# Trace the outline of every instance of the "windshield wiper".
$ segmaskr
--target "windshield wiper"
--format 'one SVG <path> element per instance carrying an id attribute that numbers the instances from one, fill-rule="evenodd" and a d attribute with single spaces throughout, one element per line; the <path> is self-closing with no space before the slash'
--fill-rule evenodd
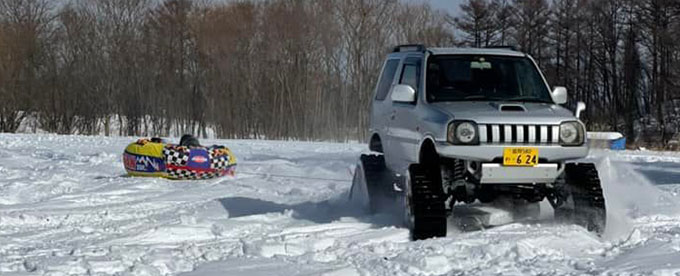
<path id="1" fill-rule="evenodd" d="M 505 101 L 509 101 L 526 102 L 545 103 L 553 103 L 551 102 L 541 98 L 533 97 L 521 96 L 523 97 L 517 97 L 513 98 L 505 99 Z"/>

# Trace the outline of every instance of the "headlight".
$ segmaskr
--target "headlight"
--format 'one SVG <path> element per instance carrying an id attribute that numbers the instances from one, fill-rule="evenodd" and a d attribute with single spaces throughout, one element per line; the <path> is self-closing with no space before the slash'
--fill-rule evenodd
<path id="1" fill-rule="evenodd" d="M 455 121 L 449 125 L 448 132 L 448 141 L 453 144 L 466 145 L 474 145 L 479 144 L 478 131 L 477 125 L 473 122 L 469 121 Z"/>
<path id="2" fill-rule="evenodd" d="M 560 144 L 564 146 L 579 146 L 583 144 L 585 135 L 584 134 L 585 131 L 581 123 L 574 121 L 570 122 L 565 122 L 560 125 Z"/>

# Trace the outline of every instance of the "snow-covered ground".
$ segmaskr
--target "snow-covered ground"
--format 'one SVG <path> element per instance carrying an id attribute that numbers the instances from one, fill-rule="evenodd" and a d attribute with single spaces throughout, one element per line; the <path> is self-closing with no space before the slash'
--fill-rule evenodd
<path id="1" fill-rule="evenodd" d="M 463 231 L 451 226 L 447 238 L 410 242 L 408 232 L 387 215 L 366 215 L 346 201 L 354 164 L 364 145 L 352 144 L 216 140 L 203 142 L 228 145 L 240 159 L 236 177 L 202 181 L 174 181 L 159 179 L 125 177 L 121 159 L 122 149 L 133 139 L 72 136 L 0 134 L 0 275 L 325 275 L 543 275 L 620 274 L 680 275 L 680 154 L 670 153 L 634 152 L 595 152 L 590 158 L 597 162 L 604 182 L 609 212 L 607 233 L 601 238 L 577 226 L 556 224 L 548 215 L 537 221 L 511 223 L 483 230 Z"/>

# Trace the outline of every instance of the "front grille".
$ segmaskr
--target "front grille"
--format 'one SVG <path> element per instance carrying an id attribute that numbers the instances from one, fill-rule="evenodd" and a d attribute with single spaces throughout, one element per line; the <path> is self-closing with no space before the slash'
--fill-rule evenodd
<path id="1" fill-rule="evenodd" d="M 479 132 L 480 143 L 487 144 L 559 144 L 559 125 L 539 125 L 489 124 L 479 125 Z"/>

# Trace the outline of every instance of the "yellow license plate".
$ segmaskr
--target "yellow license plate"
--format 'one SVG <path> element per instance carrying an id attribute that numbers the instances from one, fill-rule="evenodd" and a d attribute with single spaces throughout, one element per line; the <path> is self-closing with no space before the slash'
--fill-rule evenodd
<path id="1" fill-rule="evenodd" d="M 538 165 L 539 159 L 539 155 L 538 148 L 504 148 L 503 165 L 506 166 L 523 166 L 532 167 Z"/>

